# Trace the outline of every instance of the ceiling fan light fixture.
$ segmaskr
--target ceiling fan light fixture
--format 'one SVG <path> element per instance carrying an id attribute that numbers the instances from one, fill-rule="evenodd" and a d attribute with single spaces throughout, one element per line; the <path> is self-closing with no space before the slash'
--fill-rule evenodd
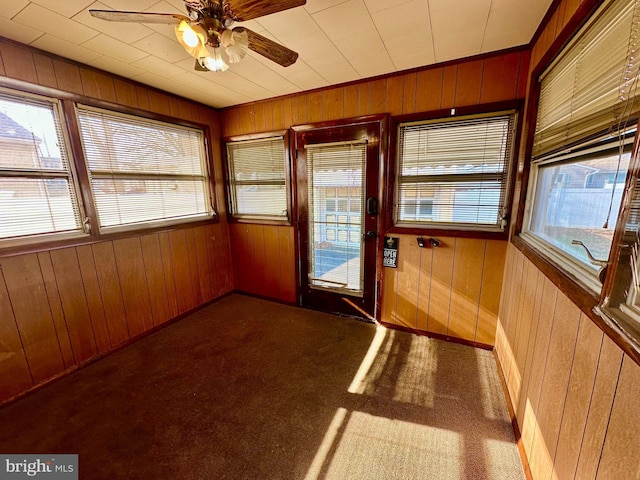
<path id="1" fill-rule="evenodd" d="M 135 11 L 103 10 L 88 10 L 93 17 L 106 21 L 163 24 L 176 26 L 174 32 L 179 43 L 191 57 L 195 59 L 195 70 L 200 71 L 224 71 L 231 64 L 241 61 L 250 50 L 283 67 L 287 67 L 295 63 L 299 54 L 273 40 L 244 27 L 231 28 L 234 22 L 243 22 L 305 5 L 306 0 L 184 0 L 188 16 L 172 13 L 159 13 Z M 216 48 L 219 52 L 212 56 L 209 47 Z M 205 63 L 212 68 L 205 68 Z"/>
<path id="2" fill-rule="evenodd" d="M 209 50 L 209 55 L 200 58 L 199 60 L 202 66 L 208 70 L 216 72 L 219 71 L 225 72 L 229 67 L 228 63 L 223 59 L 223 53 L 222 49 L 217 47 Z"/>
<path id="3" fill-rule="evenodd" d="M 192 47 L 192 48 L 197 46 L 200 42 L 200 41 L 197 35 L 193 30 L 189 28 L 190 29 L 185 29 L 183 32 L 183 40 L 187 46 Z"/>
<path id="4" fill-rule="evenodd" d="M 225 52 L 228 57 L 229 63 L 238 63 L 245 57 L 249 49 L 248 35 L 246 31 L 237 29 L 235 30 L 230 30 L 226 29 L 221 36 L 221 43 L 224 48 L 225 46 Z"/>
<path id="5" fill-rule="evenodd" d="M 198 24 L 190 25 L 187 21 L 183 20 L 175 27 L 175 32 L 177 40 L 190 55 L 197 58 L 197 50 L 205 45 L 206 45 L 208 36 L 203 27 Z"/>

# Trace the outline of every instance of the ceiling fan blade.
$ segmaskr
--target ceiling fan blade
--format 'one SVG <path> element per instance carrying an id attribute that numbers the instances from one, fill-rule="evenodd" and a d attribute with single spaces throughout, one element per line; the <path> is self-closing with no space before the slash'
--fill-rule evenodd
<path id="1" fill-rule="evenodd" d="M 285 47 L 284 46 L 257 33 L 243 27 L 237 27 L 232 30 L 240 32 L 246 31 L 248 35 L 248 47 L 255 52 L 276 63 L 284 67 L 290 66 L 295 63 L 298 57 L 298 53 Z"/>
<path id="2" fill-rule="evenodd" d="M 306 0 L 282 0 L 278 1 L 268 0 L 224 0 L 223 7 L 225 16 L 239 22 L 245 21 L 296 7 L 301 6 L 306 4 Z"/>
<path id="3" fill-rule="evenodd" d="M 181 20 L 190 21 L 188 17 L 178 14 L 155 13 L 139 12 L 113 11 L 104 10 L 88 10 L 93 17 L 108 21 L 125 22 L 151 23 L 162 24 L 178 24 Z"/>

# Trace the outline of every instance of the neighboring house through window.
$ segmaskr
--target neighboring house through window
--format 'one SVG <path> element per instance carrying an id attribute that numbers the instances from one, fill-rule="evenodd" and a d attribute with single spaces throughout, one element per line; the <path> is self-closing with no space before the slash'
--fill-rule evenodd
<path id="1" fill-rule="evenodd" d="M 3 246 L 25 239 L 60 238 L 82 234 L 82 215 L 76 191 L 76 186 L 60 120 L 61 116 L 58 103 L 54 100 L 40 97 L 0 93 L 0 241 Z"/>

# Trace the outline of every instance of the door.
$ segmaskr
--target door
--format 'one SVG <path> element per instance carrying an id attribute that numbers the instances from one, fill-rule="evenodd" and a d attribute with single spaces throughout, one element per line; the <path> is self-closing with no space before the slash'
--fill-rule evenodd
<path id="1" fill-rule="evenodd" d="M 383 132 L 386 117 L 376 116 L 347 124 L 315 125 L 294 128 L 295 134 L 293 140 L 296 159 L 296 202 L 298 235 L 299 289 L 299 301 L 302 306 L 372 320 L 376 319 L 377 273 L 381 202 L 380 174 Z"/>

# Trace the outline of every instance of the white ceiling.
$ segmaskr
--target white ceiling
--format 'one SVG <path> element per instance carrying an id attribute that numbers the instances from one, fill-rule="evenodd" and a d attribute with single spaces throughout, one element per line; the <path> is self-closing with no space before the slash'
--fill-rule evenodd
<path id="1" fill-rule="evenodd" d="M 88 9 L 106 9 L 187 14 L 182 0 L 0 0 L 0 35 L 215 107 L 223 107 L 326 86 L 522 45 L 528 44 L 553 0 L 307 0 L 307 5 L 239 24 L 275 40 L 300 54 L 295 65 L 284 68 L 253 52 L 225 72 L 195 72 L 194 61 L 178 43 L 171 25 L 108 22 L 90 17 Z"/>

